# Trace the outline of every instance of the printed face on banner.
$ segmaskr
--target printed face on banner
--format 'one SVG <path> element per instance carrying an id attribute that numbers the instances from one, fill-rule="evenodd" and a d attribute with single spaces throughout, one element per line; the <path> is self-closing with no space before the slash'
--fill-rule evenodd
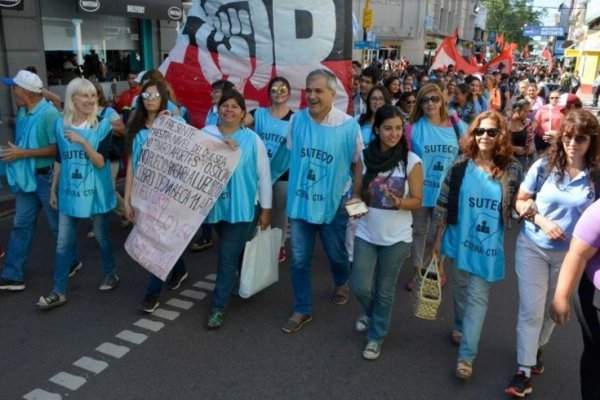
<path id="1" fill-rule="evenodd" d="M 336 96 L 336 106 L 344 111 L 349 108 L 351 93 L 351 56 L 352 42 L 351 5 L 342 0 L 258 0 L 246 1 L 214 0 L 196 0 L 191 9 L 187 22 L 174 47 L 160 69 L 174 89 L 178 98 L 190 111 L 195 123 L 201 127 L 210 105 L 210 83 L 220 79 L 229 79 L 244 96 L 249 109 L 269 104 L 268 82 L 275 76 L 282 76 L 290 80 L 291 90 L 288 104 L 293 110 L 305 106 L 304 92 L 307 73 L 318 68 L 327 68 L 337 76 L 340 89 Z"/>

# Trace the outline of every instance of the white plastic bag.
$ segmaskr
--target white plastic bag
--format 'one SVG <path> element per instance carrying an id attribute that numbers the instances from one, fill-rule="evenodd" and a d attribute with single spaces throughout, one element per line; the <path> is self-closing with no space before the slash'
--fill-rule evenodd
<path id="1" fill-rule="evenodd" d="M 274 283 L 278 281 L 279 274 L 278 263 L 278 255 L 281 244 L 282 230 L 278 228 L 264 230 L 258 229 L 258 232 L 254 238 L 246 243 L 243 259 L 240 279 L 239 294 L 241 298 L 247 298 L 264 289 Z"/>

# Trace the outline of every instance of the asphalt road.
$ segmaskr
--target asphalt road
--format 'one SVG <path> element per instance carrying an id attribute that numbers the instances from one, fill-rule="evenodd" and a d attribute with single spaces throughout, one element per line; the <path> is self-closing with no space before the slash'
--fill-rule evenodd
<path id="1" fill-rule="evenodd" d="M 215 247 L 202 253 L 185 253 L 190 277 L 180 289 L 163 293 L 160 311 L 149 317 L 138 310 L 149 275 L 126 255 L 122 247 L 128 231 L 120 228 L 116 215 L 112 221 L 121 284 L 113 292 L 102 293 L 97 290 L 101 277 L 100 254 L 94 239 L 86 239 L 87 223 L 81 223 L 79 229 L 84 268 L 70 281 L 67 305 L 44 313 L 34 306 L 39 296 L 48 294 L 52 286 L 54 250 L 45 219 L 40 218 L 26 279 L 27 289 L 19 293 L 0 293 L 0 399 L 386 399 L 505 399 L 504 387 L 516 369 L 515 330 L 518 300 L 513 264 L 515 228 L 509 231 L 507 239 L 507 279 L 493 286 L 489 308 L 471 383 L 461 383 L 454 377 L 457 349 L 450 340 L 453 314 L 450 288 L 446 287 L 439 317 L 436 321 L 420 320 L 412 316 L 410 295 L 402 286 L 410 274 L 409 267 L 402 271 L 391 329 L 379 360 L 367 361 L 361 358 L 364 336 L 353 331 L 354 322 L 360 311 L 356 299 L 343 306 L 333 305 L 329 300 L 333 284 L 321 246 L 316 249 L 313 267 L 314 320 L 298 333 L 290 335 L 282 333 L 280 327 L 291 311 L 292 301 L 288 261 L 282 264 L 279 283 L 248 300 L 232 299 L 223 328 L 209 332 L 204 326 L 210 307 L 211 283 L 214 279 L 217 252 Z M 545 350 L 546 373 L 533 381 L 533 399 L 575 399 L 579 397 L 578 361 L 582 346 L 578 323 L 574 319 L 565 327 L 557 328 L 551 342 Z M 9 217 L 0 221 L 0 242 L 6 243 L 13 219 Z"/>

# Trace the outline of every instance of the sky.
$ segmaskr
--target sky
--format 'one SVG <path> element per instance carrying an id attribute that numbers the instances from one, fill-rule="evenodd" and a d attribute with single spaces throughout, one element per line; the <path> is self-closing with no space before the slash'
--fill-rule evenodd
<path id="1" fill-rule="evenodd" d="M 568 4 L 571 2 L 568 0 L 534 0 L 533 3 L 534 6 L 547 7 L 554 7 L 552 8 L 548 8 L 546 17 L 542 21 L 544 26 L 549 26 L 554 25 L 554 15 L 558 13 L 558 8 L 563 2 Z M 536 10 L 540 10 L 537 7 Z"/>

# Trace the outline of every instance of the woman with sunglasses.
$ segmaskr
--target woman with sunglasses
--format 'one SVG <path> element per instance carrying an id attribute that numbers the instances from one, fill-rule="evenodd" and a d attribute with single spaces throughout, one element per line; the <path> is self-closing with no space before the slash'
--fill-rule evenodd
<path id="1" fill-rule="evenodd" d="M 580 109 L 568 112 L 557 131 L 556 140 L 552 145 L 547 156 L 536 161 L 529 170 L 520 188 L 515 210 L 526 220 L 517 239 L 515 254 L 515 267 L 518 279 L 519 299 L 519 312 L 517 326 L 517 356 L 518 370 L 505 391 L 514 396 L 522 397 L 532 391 L 531 374 L 541 374 L 544 370 L 542 349 L 549 341 L 554 325 L 549 312 L 561 265 L 569 246 L 574 227 L 584 210 L 593 203 L 595 196 L 594 179 L 599 172 L 598 122 L 591 113 Z"/>
<path id="2" fill-rule="evenodd" d="M 391 104 L 391 99 L 389 91 L 384 87 L 380 85 L 375 85 L 369 92 L 367 96 L 367 104 L 368 106 L 366 112 L 361 114 L 358 119 L 358 122 L 361 128 L 363 143 L 365 147 L 373 140 L 373 125 L 376 111 L 382 106 Z"/>
<path id="3" fill-rule="evenodd" d="M 227 143 L 233 148 L 241 149 L 241 157 L 223 192 L 214 205 L 207 218 L 207 222 L 213 225 L 220 239 L 216 283 L 212 301 L 212 308 L 207 320 L 207 327 L 212 330 L 223 326 L 227 305 L 236 285 L 246 242 L 252 239 L 257 227 L 263 230 L 270 226 L 272 199 L 272 186 L 268 155 L 264 143 L 255 132 L 244 126 L 244 121 L 246 114 L 246 105 L 243 97 L 238 91 L 228 91 L 223 93 L 218 105 L 219 124 L 205 127 L 203 132 Z"/>
<path id="4" fill-rule="evenodd" d="M 405 125 L 405 127 L 407 123 L 408 125 L 409 117 L 411 113 L 415 107 L 416 103 L 416 92 L 403 92 L 400 97 L 398 104 L 401 114 L 403 120 Z"/>
<path id="5" fill-rule="evenodd" d="M 560 93 L 559 91 L 552 91 L 549 96 L 549 103 L 540 107 L 535 116 L 534 120 L 536 124 L 536 134 L 534 137 L 535 145 L 537 152 L 542 152 L 550 147 L 551 144 L 555 137 L 555 134 L 563 119 L 564 115 L 559 105 Z"/>
<path id="6" fill-rule="evenodd" d="M 521 163 L 523 171 L 527 171 L 534 158 L 535 148 L 532 122 L 528 116 L 531 108 L 530 104 L 527 100 L 523 99 L 514 103 L 511 117 L 509 120 L 508 125 L 515 158 Z"/>
<path id="7" fill-rule="evenodd" d="M 159 115 L 170 115 L 168 108 L 168 101 L 169 97 L 167 87 L 161 82 L 150 80 L 143 85 L 141 94 L 137 99 L 136 112 L 130 124 L 128 132 L 128 143 L 130 150 L 130 154 L 126 177 L 124 198 L 125 214 L 129 221 L 136 224 L 134 205 L 131 201 L 131 196 L 133 185 L 133 181 L 141 155 L 142 149 L 148 138 L 152 126 Z M 163 281 L 155 275 L 151 275 L 144 298 L 138 309 L 148 313 L 154 312 L 159 305 L 159 297 L 164 285 Z M 176 262 L 167 280 L 167 287 L 172 290 L 177 289 L 188 276 L 183 260 L 181 256 Z M 183 122 L 185 121 L 180 117 L 176 117 Z"/>
<path id="8" fill-rule="evenodd" d="M 458 139 L 466 130 L 466 126 L 449 115 L 444 95 L 440 86 L 435 83 L 428 83 L 419 90 L 416 100 L 417 104 L 410 116 L 409 123 L 406 128 L 406 133 L 409 146 L 414 153 L 422 159 L 424 176 L 423 200 L 421 209 L 413 212 L 413 239 L 411 251 L 412 259 L 415 272 L 424 265 L 423 259 L 430 230 L 430 223 L 443 180 L 449 167 L 457 156 L 459 151 Z M 414 277 L 407 282 L 406 288 L 411 291 L 414 286 Z M 440 272 L 440 280 L 445 285 L 446 278 L 442 266 Z"/>
<path id="9" fill-rule="evenodd" d="M 362 354 L 365 359 L 373 360 L 379 357 L 382 345 L 389 328 L 395 296 L 398 276 L 410 249 L 412 238 L 412 211 L 421 208 L 423 177 L 421 161 L 415 154 L 409 151 L 403 131 L 404 124 L 398 108 L 390 105 L 384 105 L 377 110 L 374 120 L 374 138 L 364 151 L 363 157 L 365 166 L 361 189 L 356 187 L 354 192 L 362 197 L 370 211 L 359 219 L 354 246 L 354 260 L 351 281 L 352 290 L 363 307 L 363 312 L 356 321 L 355 329 L 359 332 L 367 332 L 367 344 Z"/>
<path id="10" fill-rule="evenodd" d="M 477 354 L 479 341 L 487 309 L 491 284 L 504 278 L 504 227 L 510 216 L 521 177 L 521 166 L 512 156 L 512 147 L 504 116 L 495 111 L 486 111 L 479 115 L 471 125 L 466 135 L 461 138 L 461 148 L 464 152 L 453 164 L 445 178 L 435 211 L 435 221 L 438 225 L 431 254 L 439 258 L 441 252 L 453 260 L 454 272 L 452 285 L 454 304 L 454 329 L 451 336 L 455 344 L 459 345 L 458 360 L 455 372 L 458 379 L 467 380 L 471 378 L 474 360 Z"/>
<path id="11" fill-rule="evenodd" d="M 57 151 L 53 179 L 50 192 L 50 205 L 59 210 L 54 277 L 54 287 L 48 296 L 40 298 L 37 304 L 41 309 L 50 309 L 64 304 L 67 300 L 66 296 L 67 284 L 70 268 L 78 257 L 77 238 L 77 222 L 81 219 L 92 219 L 95 236 L 100 248 L 104 277 L 99 287 L 99 291 L 107 291 L 115 288 L 119 282 L 116 270 L 112 239 L 109 230 L 110 212 L 117 206 L 111 178 L 111 167 L 108 159 L 111 140 L 111 124 L 108 118 L 98 120 L 97 92 L 93 84 L 86 79 L 76 78 L 69 82 L 66 90 L 63 120 L 57 121 L 56 129 Z"/>
<path id="12" fill-rule="evenodd" d="M 270 107 L 261 107 L 250 111 L 246 118 L 246 125 L 251 127 L 262 139 L 266 147 L 270 162 L 271 178 L 273 185 L 273 200 L 272 223 L 273 227 L 282 229 L 282 240 L 279 253 L 279 262 L 285 261 L 286 257 L 285 244 L 287 237 L 287 227 L 288 223 L 286 211 L 289 173 L 288 175 L 290 152 L 286 145 L 287 141 L 287 132 L 290 119 L 293 114 L 287 104 L 290 98 L 291 87 L 289 81 L 282 77 L 276 77 L 269 82 L 268 91 L 271 102 Z"/>

